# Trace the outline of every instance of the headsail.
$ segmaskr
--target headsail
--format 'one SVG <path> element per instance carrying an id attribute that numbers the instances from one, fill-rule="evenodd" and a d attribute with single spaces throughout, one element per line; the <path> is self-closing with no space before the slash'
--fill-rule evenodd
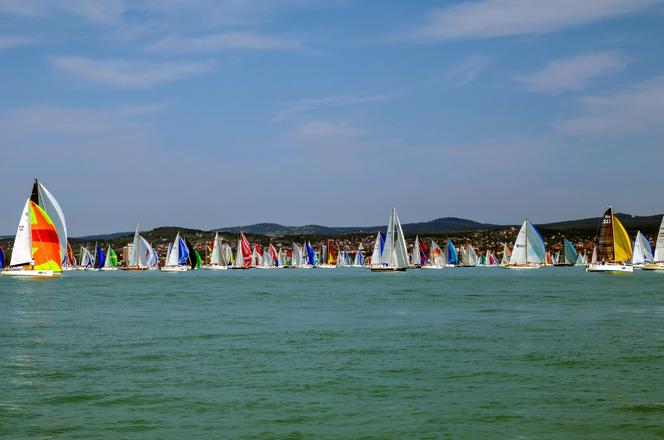
<path id="1" fill-rule="evenodd" d="M 22 266 L 32 263 L 32 241 L 30 223 L 30 203 L 32 203 L 30 199 L 27 199 L 20 217 L 11 257 L 10 263 L 10 267 Z"/>

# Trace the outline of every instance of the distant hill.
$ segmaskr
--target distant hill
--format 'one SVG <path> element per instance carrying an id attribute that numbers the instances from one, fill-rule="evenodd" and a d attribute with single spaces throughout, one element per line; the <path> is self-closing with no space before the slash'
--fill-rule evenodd
<path id="1" fill-rule="evenodd" d="M 252 234 L 281 236 L 288 235 L 321 235 L 326 236 L 376 232 L 379 229 L 386 229 L 386 225 L 378 226 L 350 227 L 330 227 L 318 225 L 292 226 L 285 226 L 274 223 L 260 223 L 254 225 L 219 228 L 219 232 L 232 233 L 237 233 L 242 229 L 245 233 Z M 405 234 L 445 233 L 474 230 L 485 230 L 501 228 L 503 226 L 479 223 L 471 220 L 450 217 L 436 219 L 428 222 L 402 224 Z"/>
<path id="2" fill-rule="evenodd" d="M 645 233 L 656 234 L 659 228 L 662 218 L 662 214 L 647 216 L 634 216 L 622 213 L 615 214 L 628 231 L 640 230 Z M 589 231 L 594 232 L 598 227 L 600 221 L 600 217 L 590 218 L 543 224 L 537 224 L 538 228 L 547 230 L 568 231 Z"/>

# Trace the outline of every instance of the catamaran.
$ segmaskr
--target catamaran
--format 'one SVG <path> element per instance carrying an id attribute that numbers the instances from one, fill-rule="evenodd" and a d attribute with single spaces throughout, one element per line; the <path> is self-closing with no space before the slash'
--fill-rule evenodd
<path id="1" fill-rule="evenodd" d="M 602 218 L 597 239 L 597 258 L 593 254 L 594 260 L 586 269 L 587 272 L 624 273 L 633 272 L 633 267 L 626 263 L 632 260 L 632 246 L 628 235 L 623 225 L 613 213 L 611 207 L 609 207 Z"/>
<path id="2" fill-rule="evenodd" d="M 568 239 L 564 238 L 563 241 L 563 261 L 561 261 L 560 254 L 561 253 L 557 253 L 555 258 L 553 262 L 555 266 L 574 266 L 576 263 L 578 258 L 578 254 L 574 246 Z"/>
<path id="3" fill-rule="evenodd" d="M 190 266 L 189 262 L 190 252 L 184 239 L 178 232 L 173 242 L 169 244 L 167 251 L 166 260 L 164 265 L 160 270 L 164 272 L 184 272 L 189 270 Z"/>
<path id="4" fill-rule="evenodd" d="M 653 263 L 649 264 L 645 264 L 642 269 L 645 270 L 664 270 L 664 218 L 663 216 L 660 226 L 657 238 L 656 243 L 655 249 L 653 257 Z"/>
<path id="5" fill-rule="evenodd" d="M 388 221 L 388 225 L 383 248 L 380 258 L 379 264 L 376 264 L 372 258 L 371 270 L 383 272 L 388 271 L 405 271 L 408 267 L 408 258 L 404 234 L 395 208 L 393 208 Z"/>
<path id="6" fill-rule="evenodd" d="M 102 271 L 116 271 L 118 264 L 118 258 L 116 252 L 112 248 L 110 244 L 107 249 L 105 261 L 103 265 L 100 269 Z"/>
<path id="7" fill-rule="evenodd" d="M 652 248 L 648 239 L 638 230 L 633 248 L 632 263 L 633 268 L 642 268 L 648 264 L 653 264 L 654 258 Z"/>
<path id="8" fill-rule="evenodd" d="M 515 241 L 509 263 L 503 267 L 514 269 L 535 269 L 545 267 L 546 263 L 546 251 L 544 241 L 539 232 L 529 220 L 525 219 Z"/>
<path id="9" fill-rule="evenodd" d="M 9 267 L 1 273 L 4 276 L 35 277 L 53 277 L 61 274 L 63 257 L 66 253 L 67 247 L 67 231 L 64 215 L 57 201 L 39 180 L 35 179 L 30 197 L 26 202 L 20 217 Z"/>

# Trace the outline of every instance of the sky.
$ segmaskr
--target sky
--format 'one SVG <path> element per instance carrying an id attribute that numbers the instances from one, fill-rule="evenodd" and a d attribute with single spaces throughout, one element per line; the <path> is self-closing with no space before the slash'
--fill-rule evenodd
<path id="1" fill-rule="evenodd" d="M 471 1 L 257 0 L 0 0 L 0 149 L 3 189 L 0 193 L 0 234 L 13 234 L 33 179 L 38 176 L 62 204 L 71 236 L 132 230 L 138 221 L 145 229 L 166 225 L 208 229 L 265 222 L 351 226 L 385 224 L 391 207 L 396 206 L 403 223 L 453 216 L 494 223 L 518 223 L 526 216 L 536 223 L 599 216 L 608 203 L 621 212 L 644 215 L 664 212 L 659 180 L 664 162 L 664 0 L 477 0 Z"/>

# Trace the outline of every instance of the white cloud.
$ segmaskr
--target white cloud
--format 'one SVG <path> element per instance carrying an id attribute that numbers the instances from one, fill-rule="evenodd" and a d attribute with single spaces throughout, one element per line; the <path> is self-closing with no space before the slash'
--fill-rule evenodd
<path id="1" fill-rule="evenodd" d="M 642 135 L 649 136 L 654 132 L 660 135 L 664 132 L 664 125 L 662 125 L 662 116 L 664 112 L 664 75 L 653 79 L 629 86 L 623 90 L 612 94 L 585 97 L 579 100 L 582 105 L 582 113 L 579 117 L 570 118 L 555 125 L 562 133 L 572 135 Z"/>
<path id="2" fill-rule="evenodd" d="M 276 112 L 274 116 L 274 120 L 284 120 L 293 117 L 302 113 L 318 110 L 324 108 L 339 108 L 377 102 L 386 101 L 394 98 L 394 95 L 365 95 L 341 94 L 318 98 L 311 98 L 294 101 L 284 104 L 281 109 Z"/>
<path id="3" fill-rule="evenodd" d="M 185 52 L 220 51 L 230 49 L 284 50 L 295 50 L 304 48 L 300 42 L 291 38 L 285 38 L 248 32 L 226 32 L 222 33 L 215 33 L 198 37 L 169 36 L 158 41 L 149 46 L 150 50 L 164 50 Z"/>
<path id="4" fill-rule="evenodd" d="M 491 61 L 489 57 L 482 55 L 476 55 L 467 58 L 459 65 L 448 72 L 446 76 L 449 80 L 453 82 L 456 87 L 460 87 L 473 81 L 487 68 Z"/>
<path id="5" fill-rule="evenodd" d="M 4 36 L 0 35 L 0 49 L 7 49 L 12 48 L 29 45 L 36 43 L 37 39 L 33 37 L 15 36 Z"/>
<path id="6" fill-rule="evenodd" d="M 610 74 L 622 70 L 627 64 L 626 58 L 616 53 L 601 52 L 559 59 L 551 61 L 541 70 L 529 74 L 518 76 L 517 80 L 523 82 L 529 90 L 557 94 L 571 90 L 580 90 L 586 87 L 589 81 L 599 76 Z"/>
<path id="7" fill-rule="evenodd" d="M 170 62 L 154 63 L 113 59 L 93 59 L 75 56 L 65 56 L 52 58 L 52 65 L 57 69 L 69 75 L 95 83 L 120 88 L 147 88 L 157 85 L 195 77 L 214 70 L 216 63 L 212 61 L 202 62 Z"/>
<path id="8" fill-rule="evenodd" d="M 566 28 L 641 10 L 662 2 L 660 0 L 483 0 L 481 1 L 469 1 L 430 11 L 427 22 L 412 32 L 411 37 L 438 40 L 461 38 L 481 38 L 514 35 L 547 33 Z"/>

